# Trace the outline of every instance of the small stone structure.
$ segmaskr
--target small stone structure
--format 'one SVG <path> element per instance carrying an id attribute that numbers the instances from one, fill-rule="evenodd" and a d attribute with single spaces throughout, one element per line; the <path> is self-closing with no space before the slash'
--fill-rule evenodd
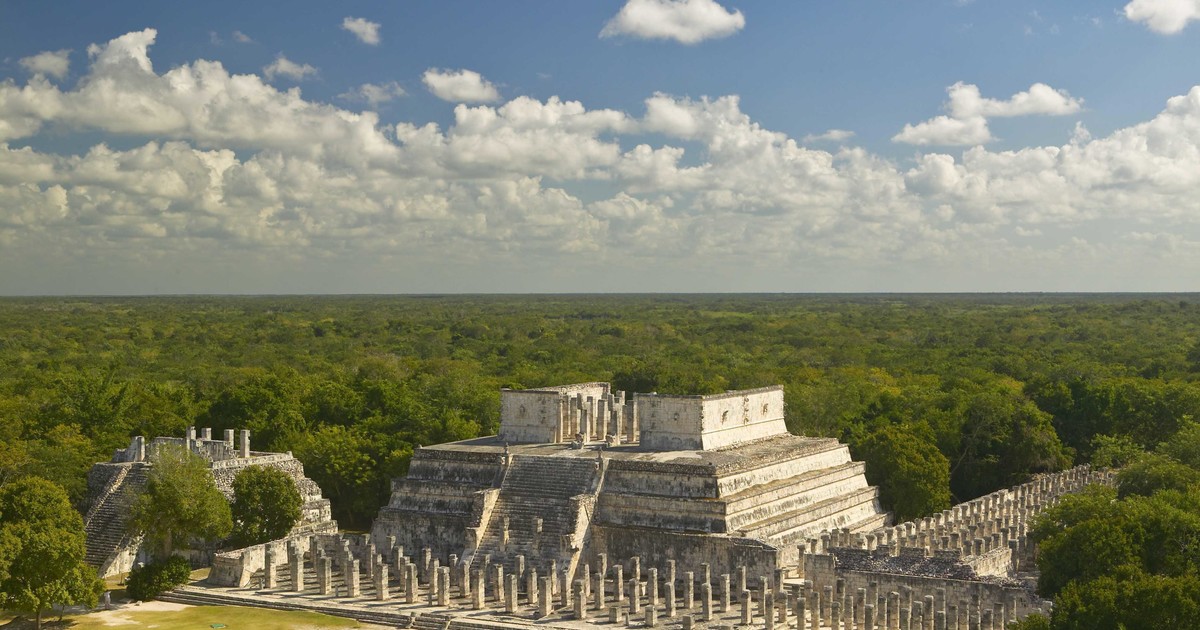
<path id="1" fill-rule="evenodd" d="M 233 481 L 239 471 L 249 466 L 257 465 L 280 469 L 293 479 L 303 500 L 301 519 L 293 531 L 294 535 L 337 532 L 337 524 L 332 520 L 329 501 L 322 497 L 320 488 L 304 474 L 303 465 L 290 454 L 250 451 L 250 431 L 225 430 L 223 440 L 212 439 L 212 429 L 205 428 L 198 433 L 194 427 L 189 427 L 184 438 L 159 437 L 147 443 L 143 436 L 134 436 L 129 447 L 117 450 L 110 462 L 95 464 L 88 475 L 89 507 L 85 514 L 86 562 L 97 569 L 101 578 L 129 571 L 139 559 L 141 542 L 127 534 L 129 508 L 145 486 L 154 451 L 167 445 L 183 447 L 208 461 L 217 487 L 229 500 L 233 499 Z"/>

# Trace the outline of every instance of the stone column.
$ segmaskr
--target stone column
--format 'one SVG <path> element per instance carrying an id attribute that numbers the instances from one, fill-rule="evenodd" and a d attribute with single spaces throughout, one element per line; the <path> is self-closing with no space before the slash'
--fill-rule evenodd
<path id="1" fill-rule="evenodd" d="M 289 565 L 291 584 L 291 590 L 295 592 L 303 592 L 305 589 L 305 580 L 303 556 L 302 552 L 297 547 L 289 556 Z"/>
<path id="2" fill-rule="evenodd" d="M 694 608 L 695 588 L 695 574 L 689 571 L 684 573 L 684 609 L 690 612 Z"/>
<path id="3" fill-rule="evenodd" d="M 899 624 L 900 593 L 892 591 L 888 594 L 887 621 L 887 626 L 888 630 L 899 630 Z"/>
<path id="4" fill-rule="evenodd" d="M 934 623 L 934 630 L 947 630 L 947 616 L 946 612 L 942 610 L 937 610 L 934 615 L 935 622 Z"/>
<path id="5" fill-rule="evenodd" d="M 701 583 L 711 583 L 712 579 L 710 563 L 701 563 L 700 578 Z"/>
<path id="6" fill-rule="evenodd" d="M 623 578 L 623 567 L 619 564 L 615 564 L 612 568 L 613 574 L 613 580 L 615 592 L 615 602 L 619 604 L 623 603 L 625 599 L 624 591 L 625 585 Z"/>
<path id="7" fill-rule="evenodd" d="M 526 587 L 527 603 L 531 606 L 538 606 L 538 574 L 536 569 L 529 568 L 526 572 L 525 578 L 526 580 Z"/>
<path id="8" fill-rule="evenodd" d="M 875 605 L 867 603 L 864 607 L 864 628 L 869 628 L 873 630 L 876 628 L 875 623 Z"/>
<path id="9" fill-rule="evenodd" d="M 603 573 L 598 572 L 593 575 L 595 583 L 593 591 L 595 603 L 595 607 L 597 611 L 603 611 L 605 604 L 605 583 Z"/>
<path id="10" fill-rule="evenodd" d="M 706 582 L 701 584 L 701 597 L 702 617 L 705 622 L 711 622 L 713 617 L 712 585 Z"/>
<path id="11" fill-rule="evenodd" d="M 264 560 L 264 568 L 263 589 L 272 589 L 276 588 L 276 561 L 274 548 L 269 543 L 265 549 Z"/>
<path id="12" fill-rule="evenodd" d="M 574 620 L 586 620 L 585 612 L 586 606 L 586 602 L 584 594 L 584 584 L 582 580 L 576 580 L 573 585 L 572 600 Z"/>
<path id="13" fill-rule="evenodd" d="M 775 630 L 776 616 L 774 610 L 774 596 L 772 591 L 766 588 L 766 584 L 764 582 L 760 590 L 764 620 L 766 625 L 766 630 Z"/>
<path id="14" fill-rule="evenodd" d="M 427 584 L 428 588 L 427 597 L 427 602 L 430 607 L 436 606 L 438 601 L 438 591 L 440 579 L 440 571 L 434 570 L 431 566 L 431 570 L 427 578 Z"/>
<path id="15" fill-rule="evenodd" d="M 675 618 L 676 610 L 675 583 L 671 581 L 667 581 L 664 585 L 665 616 L 670 619 Z"/>
<path id="16" fill-rule="evenodd" d="M 345 571 L 347 580 L 347 592 L 346 597 L 351 598 L 356 598 L 360 596 L 359 573 L 359 560 L 353 559 Z"/>
<path id="17" fill-rule="evenodd" d="M 737 578 L 736 587 L 738 594 L 747 592 L 747 571 L 745 566 L 741 566 L 737 568 L 736 573 Z"/>
<path id="18" fill-rule="evenodd" d="M 751 595 L 749 591 L 744 590 L 739 594 L 739 599 L 741 606 L 741 625 L 747 625 L 751 624 L 753 619 Z"/>
<path id="19" fill-rule="evenodd" d="M 647 605 L 651 607 L 655 607 L 659 604 L 658 587 L 658 572 L 656 568 L 651 568 L 647 570 L 647 584 L 648 598 Z"/>
<path id="20" fill-rule="evenodd" d="M 645 626 L 650 628 L 657 627 L 657 609 L 652 606 L 647 606 L 645 610 Z"/>
<path id="21" fill-rule="evenodd" d="M 438 605 L 444 607 L 450 605 L 451 578 L 452 572 L 450 567 L 442 567 L 439 569 L 440 575 L 438 582 L 439 586 L 437 601 Z"/>
<path id="22" fill-rule="evenodd" d="M 368 543 L 364 554 L 365 562 L 365 575 L 368 580 L 373 580 L 374 576 L 376 549 L 374 543 Z"/>
<path id="23" fill-rule="evenodd" d="M 483 569 L 477 569 L 474 574 L 474 589 L 472 597 L 472 608 L 476 610 L 480 610 L 484 608 L 484 603 L 486 600 L 486 579 Z"/>
<path id="24" fill-rule="evenodd" d="M 831 602 L 831 628 L 835 630 L 842 630 L 841 609 L 841 604 L 837 601 Z"/>
<path id="25" fill-rule="evenodd" d="M 641 564 L 640 557 L 635 556 L 630 559 L 630 577 L 640 581 L 641 575 Z"/>
<path id="26" fill-rule="evenodd" d="M 641 592 L 640 583 L 637 578 L 630 578 L 629 582 L 630 598 L 630 615 L 635 616 L 639 614 L 641 606 Z"/>
<path id="27" fill-rule="evenodd" d="M 417 601 L 419 584 L 417 566 L 412 563 L 406 563 L 404 571 L 405 590 L 406 602 L 409 604 L 415 604 Z"/>
<path id="28" fill-rule="evenodd" d="M 509 614 L 513 614 L 517 612 L 518 592 L 518 577 L 515 573 L 507 576 L 507 587 L 505 591 L 505 601 L 504 599 L 505 611 Z"/>
<path id="29" fill-rule="evenodd" d="M 328 557 L 318 557 L 317 562 L 318 594 L 322 595 L 330 595 L 332 579 L 332 559 Z"/>
<path id="30" fill-rule="evenodd" d="M 388 569 L 388 565 L 381 563 L 378 567 L 373 578 L 377 601 L 387 601 L 389 598 Z"/>
<path id="31" fill-rule="evenodd" d="M 664 574 L 664 580 L 672 583 L 676 583 L 676 562 L 672 559 L 667 559 Z"/>
<path id="32" fill-rule="evenodd" d="M 730 574 L 722 574 L 721 577 L 720 612 L 725 613 L 729 613 L 731 602 Z"/>
<path id="33" fill-rule="evenodd" d="M 543 577 L 541 580 L 541 591 L 538 598 L 539 616 L 543 618 L 551 615 L 552 605 L 552 591 L 553 577 Z"/>
<path id="34" fill-rule="evenodd" d="M 239 456 L 242 458 L 246 458 L 250 457 L 250 431 L 244 429 L 240 431 L 240 443 Z"/>
<path id="35" fill-rule="evenodd" d="M 496 600 L 498 603 L 504 601 L 505 597 L 505 592 L 504 569 L 503 565 L 498 565 L 495 567 L 494 578 L 494 584 L 496 592 Z"/>

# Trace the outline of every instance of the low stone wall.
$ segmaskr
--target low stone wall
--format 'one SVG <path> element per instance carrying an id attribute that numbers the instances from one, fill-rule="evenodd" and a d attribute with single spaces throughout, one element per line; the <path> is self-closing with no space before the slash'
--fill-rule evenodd
<path id="1" fill-rule="evenodd" d="M 310 545 L 315 543 L 329 553 L 342 549 L 342 537 L 335 531 L 321 531 L 317 526 L 304 530 L 295 532 L 284 538 L 240 549 L 217 553 L 212 559 L 212 564 L 207 583 L 215 586 L 234 587 L 244 587 L 249 584 L 253 575 L 263 569 L 268 549 L 272 549 L 276 557 L 281 564 L 286 561 L 288 546 L 298 542 L 307 553 L 311 553 Z"/>
<path id="2" fill-rule="evenodd" d="M 757 540 L 716 535 L 673 532 L 644 528 L 616 527 L 592 524 L 590 551 L 584 556 L 595 559 L 601 553 L 612 559 L 640 557 L 645 567 L 665 566 L 668 560 L 674 560 L 680 567 L 699 567 L 707 562 L 713 574 L 734 573 L 737 568 L 744 566 L 750 576 L 773 575 L 779 566 L 778 550 Z"/>

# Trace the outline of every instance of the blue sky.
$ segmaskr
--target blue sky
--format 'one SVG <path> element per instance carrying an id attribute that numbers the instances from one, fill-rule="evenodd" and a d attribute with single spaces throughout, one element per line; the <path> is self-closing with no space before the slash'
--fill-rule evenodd
<path id="1" fill-rule="evenodd" d="M 274 293 L 526 291 L 981 291 L 1196 290 L 1200 273 L 1200 52 L 1200 0 L 870 2 L 633 0 L 608 2 L 115 3 L 10 1 L 0 5 L 0 241 L 0 293 Z"/>

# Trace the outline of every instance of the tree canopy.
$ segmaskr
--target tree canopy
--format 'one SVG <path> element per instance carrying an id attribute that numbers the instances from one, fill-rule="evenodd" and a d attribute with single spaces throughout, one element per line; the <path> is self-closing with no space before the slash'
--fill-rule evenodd
<path id="1" fill-rule="evenodd" d="M 67 493 L 60 487 L 46 480 L 28 477 L 0 486 L 0 608 L 26 612 L 34 615 L 39 629 L 43 613 L 55 605 L 94 605 L 103 587 L 94 569 L 84 564 L 85 538 L 82 518 L 71 506 Z"/>
<path id="2" fill-rule="evenodd" d="M 216 540 L 228 536 L 232 528 L 232 519 L 229 503 L 217 488 L 207 462 L 202 458 L 179 446 L 166 445 L 152 450 L 151 465 L 144 491 L 135 500 L 129 520 L 130 532 L 144 536 L 145 541 L 159 558 L 167 559 L 176 548 L 189 546 L 194 540 Z"/>
<path id="3" fill-rule="evenodd" d="M 249 466 L 238 472 L 233 481 L 234 500 L 230 509 L 233 522 L 232 541 L 236 546 L 244 547 L 282 538 L 293 528 L 300 517 L 303 500 L 293 480 L 284 472 L 275 468 L 259 466 Z"/>

